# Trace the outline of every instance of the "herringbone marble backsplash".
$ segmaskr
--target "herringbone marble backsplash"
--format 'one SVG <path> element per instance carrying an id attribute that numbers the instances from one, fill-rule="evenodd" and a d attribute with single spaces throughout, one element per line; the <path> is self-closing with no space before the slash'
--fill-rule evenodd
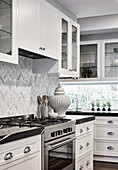
<path id="1" fill-rule="evenodd" d="M 0 64 L 0 117 L 7 116 L 22 114 L 34 113 L 37 114 L 37 107 L 38 109 L 37 100 L 37 96 L 40 95 L 42 96 L 43 94 L 52 95 L 59 82 L 59 78 L 58 74 L 34 74 L 32 71 L 33 61 L 34 60 L 23 57 L 19 57 L 19 63 L 18 65 L 8 64 Z"/>

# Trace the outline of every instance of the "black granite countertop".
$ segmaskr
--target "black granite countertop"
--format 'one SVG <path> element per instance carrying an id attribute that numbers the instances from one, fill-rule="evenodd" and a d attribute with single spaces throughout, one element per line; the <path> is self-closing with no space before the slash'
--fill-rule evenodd
<path id="1" fill-rule="evenodd" d="M 82 110 L 84 111 L 68 111 L 67 110 L 66 115 L 88 115 L 101 116 L 112 116 L 117 117 L 118 115 L 118 111 L 86 111 Z"/>
<path id="2" fill-rule="evenodd" d="M 78 124 L 79 124 L 91 121 L 95 120 L 95 116 L 93 115 L 66 115 L 67 120 L 68 119 L 72 119 L 70 120 L 75 121 L 76 126 Z"/>
<path id="3" fill-rule="evenodd" d="M 0 144 L 2 144 L 13 141 L 29 137 L 40 134 L 42 133 L 44 128 L 42 127 L 35 127 L 29 128 L 31 127 L 26 127 L 12 126 L 14 127 L 10 127 L 0 128 Z"/>

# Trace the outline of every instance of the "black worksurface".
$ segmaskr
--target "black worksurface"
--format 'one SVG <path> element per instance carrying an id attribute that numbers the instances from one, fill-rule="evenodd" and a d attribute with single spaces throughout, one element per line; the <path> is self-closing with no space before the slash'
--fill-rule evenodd
<path id="1" fill-rule="evenodd" d="M 38 128 L 40 127 L 35 127 L 29 128 L 31 127 L 24 127 L 14 126 L 12 127 L 7 127 L 2 129 L 1 127 L 0 132 L 0 144 L 2 144 L 13 141 L 29 137 L 40 134 L 42 133 L 43 129 L 42 127 Z"/>
<path id="2" fill-rule="evenodd" d="M 95 120 L 95 116 L 93 115 L 66 115 L 67 118 L 72 120 L 73 121 L 74 120 L 76 125 L 79 124 L 91 121 Z"/>
<path id="3" fill-rule="evenodd" d="M 68 111 L 67 110 L 66 115 L 89 115 L 102 116 L 116 116 L 117 117 L 118 116 L 118 112 L 116 111 L 108 111 L 110 112 L 106 111 L 104 112 L 102 111 Z"/>

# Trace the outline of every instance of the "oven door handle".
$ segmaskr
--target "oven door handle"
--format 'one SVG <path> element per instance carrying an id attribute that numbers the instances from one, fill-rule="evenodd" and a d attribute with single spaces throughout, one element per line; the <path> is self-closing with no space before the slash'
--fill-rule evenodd
<path id="1" fill-rule="evenodd" d="M 45 146 L 45 148 L 50 149 L 52 149 L 58 147 L 67 143 L 76 139 L 76 137 L 72 138 L 70 138 L 63 141 L 64 142 L 60 142 L 58 143 L 53 145 L 49 145 Z"/>

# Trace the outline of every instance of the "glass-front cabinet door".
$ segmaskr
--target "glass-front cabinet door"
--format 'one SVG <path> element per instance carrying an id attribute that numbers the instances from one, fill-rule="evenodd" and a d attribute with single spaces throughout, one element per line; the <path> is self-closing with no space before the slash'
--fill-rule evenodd
<path id="1" fill-rule="evenodd" d="M 17 23 L 17 4 L 18 4 L 17 0 L 16 1 L 10 0 L 0 0 L 0 61 L 13 63 L 17 63 L 18 54 L 17 49 L 17 39 L 16 30 L 18 24 Z M 17 25 L 15 25 L 16 23 Z"/>
<path id="2" fill-rule="evenodd" d="M 81 42 L 80 49 L 80 79 L 85 80 L 95 80 L 100 79 L 100 67 L 99 69 L 100 65 L 100 44 L 98 40 L 98 42 L 92 41 L 83 41 L 85 42 Z"/>
<path id="3" fill-rule="evenodd" d="M 116 41 L 116 39 L 114 40 L 106 40 L 102 41 L 103 53 L 103 80 L 116 80 L 117 77 L 118 79 L 118 38 Z"/>
<path id="4" fill-rule="evenodd" d="M 79 51 L 80 37 L 80 31 L 79 24 L 78 24 L 65 15 L 63 14 L 61 14 L 61 46 L 60 68 L 60 77 L 78 77 L 79 64 L 78 58 L 79 60 Z"/>

